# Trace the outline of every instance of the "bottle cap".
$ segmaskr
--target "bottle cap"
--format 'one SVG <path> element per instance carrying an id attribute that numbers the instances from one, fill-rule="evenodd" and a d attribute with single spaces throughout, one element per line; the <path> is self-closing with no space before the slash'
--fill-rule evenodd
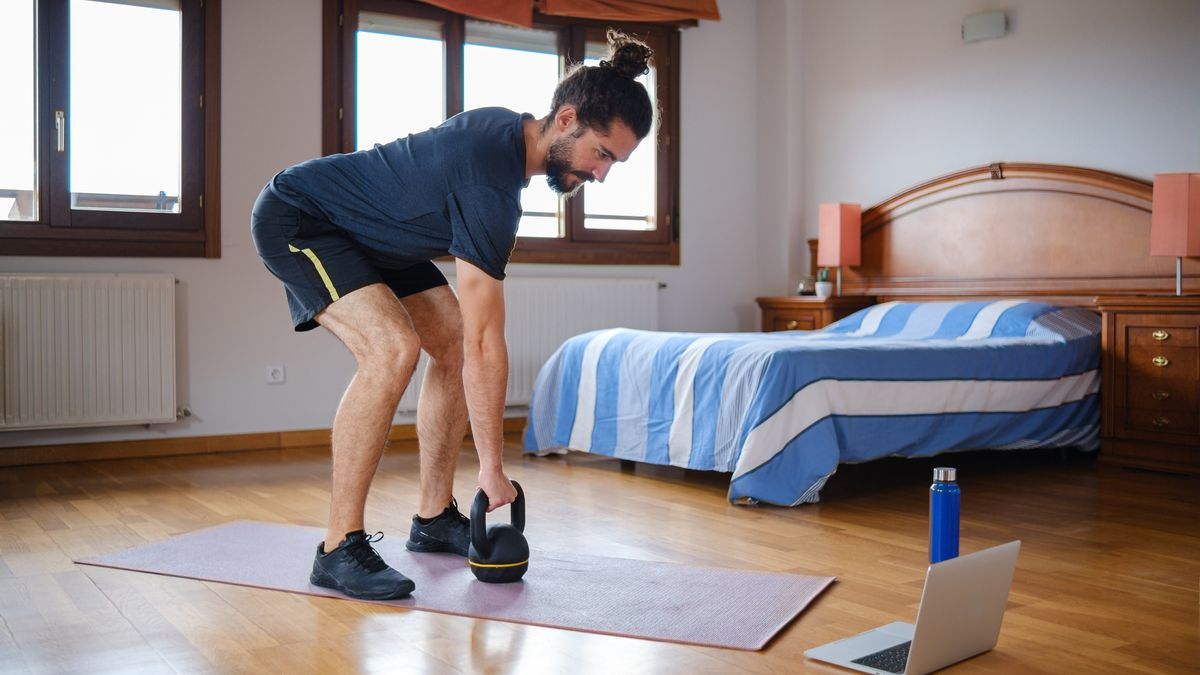
<path id="1" fill-rule="evenodd" d="M 954 482 L 956 479 L 956 469 L 952 467 L 938 467 L 933 469 L 933 480 L 939 482 Z"/>

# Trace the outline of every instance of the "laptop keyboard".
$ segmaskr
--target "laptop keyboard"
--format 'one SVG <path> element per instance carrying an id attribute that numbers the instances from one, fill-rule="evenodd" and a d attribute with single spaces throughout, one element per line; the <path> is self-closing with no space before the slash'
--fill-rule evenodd
<path id="1" fill-rule="evenodd" d="M 911 640 L 852 661 L 853 663 L 893 673 L 903 673 L 908 659 Z"/>

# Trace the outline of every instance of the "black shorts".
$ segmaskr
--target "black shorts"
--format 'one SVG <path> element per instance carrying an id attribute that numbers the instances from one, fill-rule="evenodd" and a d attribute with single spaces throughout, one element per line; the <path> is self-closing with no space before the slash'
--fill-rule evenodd
<path id="1" fill-rule="evenodd" d="M 325 220 L 312 217 L 281 199 L 268 187 L 261 192 L 253 206 L 251 222 L 252 237 L 258 253 L 268 270 L 284 284 L 295 331 L 306 331 L 317 327 L 315 316 L 340 297 L 370 284 L 384 283 L 400 298 L 447 284 L 446 278 L 432 262 L 421 262 L 402 269 L 381 268 L 371 261 L 363 249 L 350 239 L 343 230 Z"/>

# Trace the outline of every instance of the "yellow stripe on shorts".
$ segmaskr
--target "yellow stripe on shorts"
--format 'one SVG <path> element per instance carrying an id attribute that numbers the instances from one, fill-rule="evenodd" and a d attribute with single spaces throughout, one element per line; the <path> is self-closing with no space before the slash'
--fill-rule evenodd
<path id="1" fill-rule="evenodd" d="M 310 259 L 323 282 L 333 301 L 339 300 L 339 295 L 320 260 L 312 249 L 308 248 L 300 249 L 289 243 L 288 248 L 291 253 L 302 253 Z"/>

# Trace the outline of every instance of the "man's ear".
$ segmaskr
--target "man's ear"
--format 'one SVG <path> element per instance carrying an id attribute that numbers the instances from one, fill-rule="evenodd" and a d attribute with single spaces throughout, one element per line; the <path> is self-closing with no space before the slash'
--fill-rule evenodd
<path id="1" fill-rule="evenodd" d="M 566 133 L 573 125 L 577 123 L 577 111 L 575 107 L 571 105 L 564 105 L 559 107 L 554 116 L 554 121 L 555 129 L 560 133 Z"/>

